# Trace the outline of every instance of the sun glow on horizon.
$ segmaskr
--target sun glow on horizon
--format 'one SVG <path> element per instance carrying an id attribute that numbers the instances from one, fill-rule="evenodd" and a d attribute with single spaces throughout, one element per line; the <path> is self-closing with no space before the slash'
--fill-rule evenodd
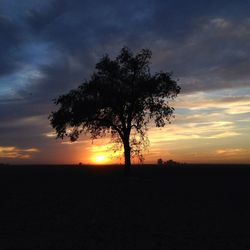
<path id="1" fill-rule="evenodd" d="M 95 145 L 92 144 L 88 147 L 85 148 L 88 150 L 87 156 L 88 154 L 88 158 L 85 160 L 90 164 L 102 165 L 109 164 L 114 164 L 118 163 L 119 165 L 120 161 L 122 152 L 118 150 L 114 151 L 114 143 L 110 143 L 110 138 L 106 137 L 108 138 L 101 138 L 95 141 Z"/>
<path id="2" fill-rule="evenodd" d="M 94 162 L 97 164 L 102 164 L 106 162 L 106 157 L 103 155 L 98 155 L 94 157 Z"/>

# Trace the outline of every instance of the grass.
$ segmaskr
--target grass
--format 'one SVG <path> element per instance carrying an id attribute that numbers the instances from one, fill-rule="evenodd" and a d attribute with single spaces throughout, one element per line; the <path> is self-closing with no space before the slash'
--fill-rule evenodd
<path id="1" fill-rule="evenodd" d="M 121 167 L 111 166 L 102 167 L 76 166 L 0 166 L 1 201 L 0 210 L 0 249 L 137 249 L 250 249 L 250 166 L 232 165 L 233 166 L 186 165 L 172 168 L 154 166 L 134 167 L 133 176 L 129 178 L 124 176 Z"/>

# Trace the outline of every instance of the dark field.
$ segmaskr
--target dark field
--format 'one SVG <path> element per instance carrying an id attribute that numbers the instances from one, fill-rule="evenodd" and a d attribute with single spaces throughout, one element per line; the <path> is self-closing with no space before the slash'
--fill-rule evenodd
<path id="1" fill-rule="evenodd" d="M 162 168 L 153 166 L 135 167 L 133 176 L 129 178 L 124 176 L 121 167 L 33 166 L 0 166 L 1 199 L 0 214 L 0 249 L 145 249 L 250 249 L 250 166 L 187 166 L 182 167 Z"/>

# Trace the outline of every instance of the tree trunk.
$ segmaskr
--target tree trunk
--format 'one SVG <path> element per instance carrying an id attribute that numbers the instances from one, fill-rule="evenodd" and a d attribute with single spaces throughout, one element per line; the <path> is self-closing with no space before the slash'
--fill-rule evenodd
<path id="1" fill-rule="evenodd" d="M 125 165 L 124 170 L 126 175 L 130 176 L 131 174 L 131 149 L 129 143 L 129 137 L 124 143 L 124 153 Z"/>

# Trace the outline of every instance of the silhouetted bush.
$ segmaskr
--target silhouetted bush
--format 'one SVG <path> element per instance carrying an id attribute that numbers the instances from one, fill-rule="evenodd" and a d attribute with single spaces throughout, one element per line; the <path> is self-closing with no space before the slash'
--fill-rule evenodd
<path id="1" fill-rule="evenodd" d="M 161 158 L 157 160 L 157 165 L 163 165 L 163 160 Z"/>

